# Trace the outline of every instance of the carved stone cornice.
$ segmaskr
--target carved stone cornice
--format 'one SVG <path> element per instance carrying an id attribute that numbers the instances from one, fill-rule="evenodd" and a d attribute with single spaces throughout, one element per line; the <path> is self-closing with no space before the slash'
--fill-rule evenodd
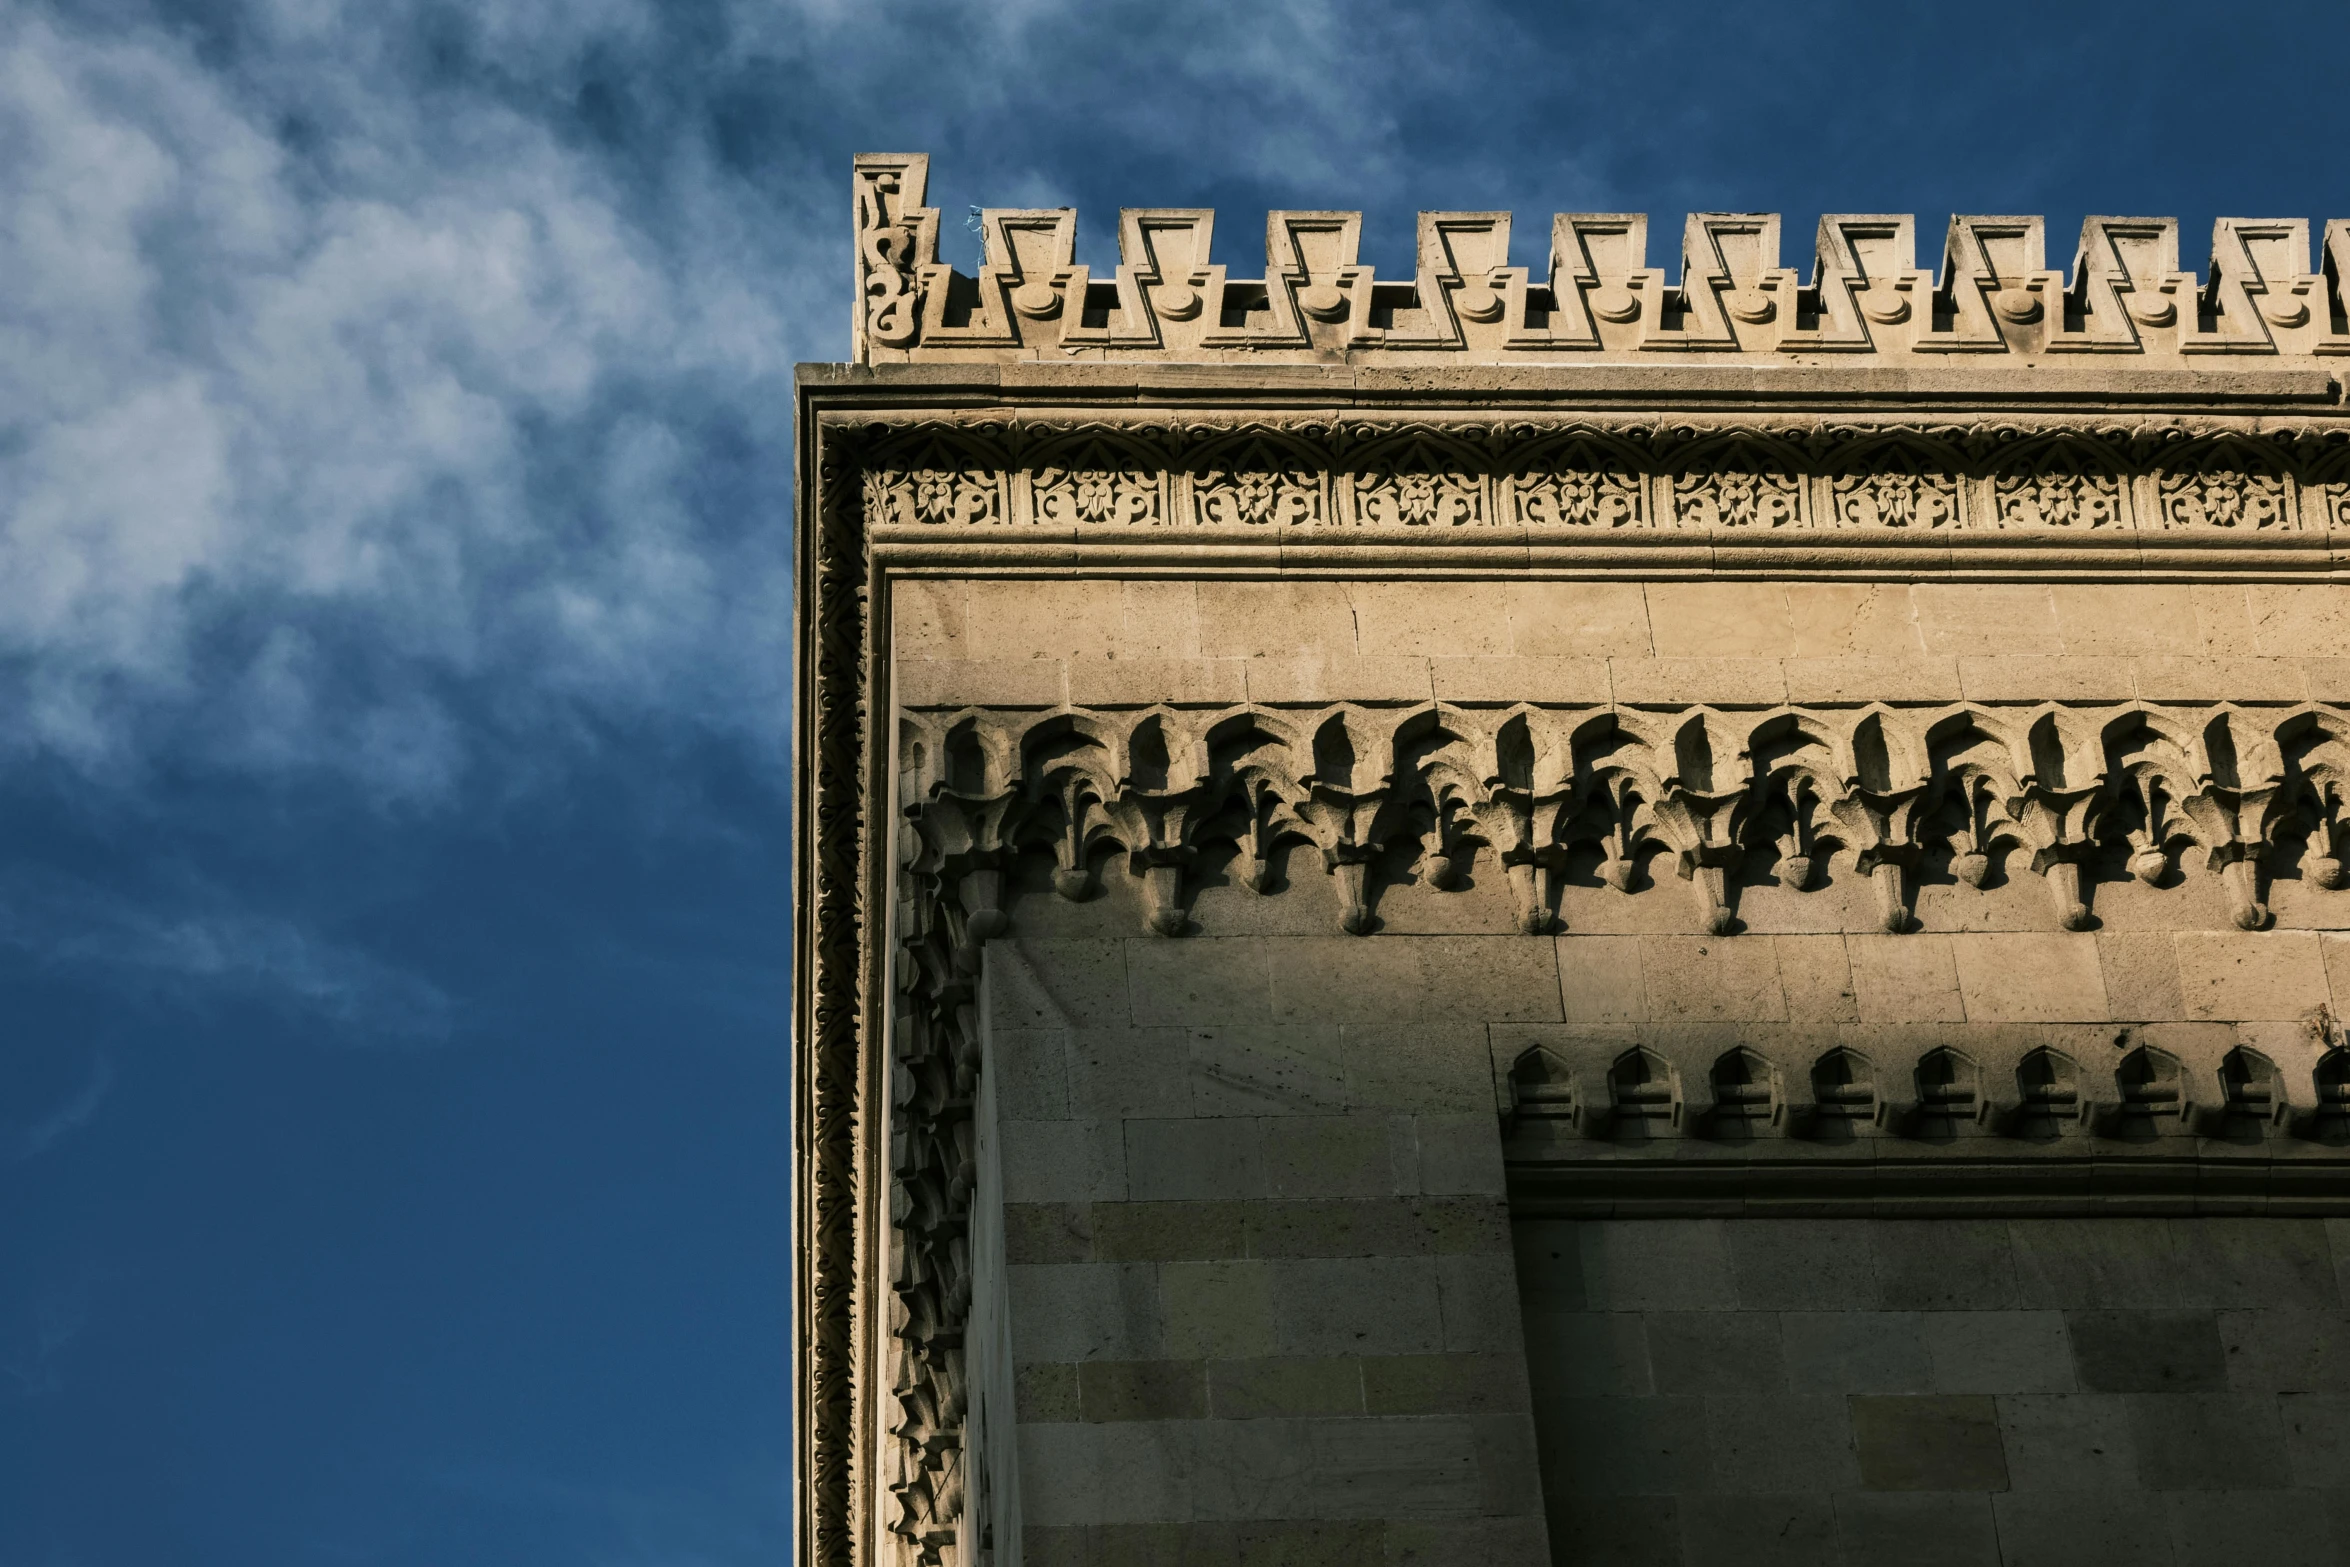
<path id="1" fill-rule="evenodd" d="M 2053 928 L 2091 925 L 2097 867 L 2109 861 L 2150 887 L 2195 873 L 2220 878 L 2236 927 L 2267 927 L 2266 884 L 2280 843 L 2307 845 L 2298 872 L 2329 891 L 2344 883 L 2344 780 L 2350 777 L 2350 711 L 2331 704 L 2128 704 L 1782 706 L 1768 709 L 1480 704 L 908 710 L 904 810 L 920 832 L 919 871 L 936 879 L 976 942 L 1007 928 L 1004 870 L 1022 851 L 1051 852 L 1060 896 L 1084 899 L 1104 858 L 1120 855 L 1143 888 L 1148 929 L 1171 936 L 1191 929 L 1192 872 L 1210 848 L 1255 892 L 1273 888 L 1264 866 L 1281 839 L 1305 843 L 1339 886 L 1342 929 L 1370 934 L 1381 877 L 1424 876 L 1440 890 L 1461 887 L 1481 859 L 1509 883 L 1522 933 L 1557 929 L 1559 879 L 1575 864 L 1625 895 L 1678 881 L 1689 888 L 1693 931 L 1735 934 L 1737 888 L 1750 877 L 1808 891 L 1835 854 L 1874 886 L 1882 931 L 1912 931 L 1916 876 L 1929 859 L 1963 885 L 1981 889 L 1997 856 L 2045 882 Z"/>
<path id="2" fill-rule="evenodd" d="M 1743 1026 L 1727 1049 L 1720 1028 L 1496 1030 L 1495 1070 L 1513 1212 L 1553 1217 L 1722 1214 L 1843 1215 L 2340 1213 L 2350 1193 L 2350 1055 L 2339 1026 L 2321 1013 L 2252 1045 L 2226 1024 L 1856 1027 Z"/>

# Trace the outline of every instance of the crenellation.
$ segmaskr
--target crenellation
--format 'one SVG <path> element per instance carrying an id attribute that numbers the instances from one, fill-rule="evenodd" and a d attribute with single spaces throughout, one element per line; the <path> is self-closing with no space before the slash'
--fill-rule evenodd
<path id="1" fill-rule="evenodd" d="M 982 209 L 983 256 L 975 277 L 938 260 L 938 210 L 924 206 L 928 156 L 867 154 L 855 160 L 857 363 L 1093 359 L 1266 365 L 1702 361 L 1931 363 L 1954 355 L 2028 364 L 2053 355 L 2130 355 L 2185 375 L 2205 355 L 2311 361 L 2350 352 L 2350 306 L 2344 298 L 2350 219 L 2326 224 L 2315 269 L 2306 219 L 2217 219 L 2207 279 L 2181 271 L 2175 218 L 2094 216 L 2086 220 L 2068 273 L 2049 269 L 2044 220 L 2036 215 L 1954 215 L 1935 270 L 1919 267 L 1915 218 L 1905 214 L 1830 214 L 1820 218 L 1809 283 L 1783 264 L 1777 213 L 1688 213 L 1676 285 L 1649 262 L 1644 214 L 1556 214 L 1543 271 L 1511 264 L 1509 212 L 1423 212 L 1418 216 L 1414 275 L 1385 281 L 1360 260 L 1360 212 L 1279 210 L 1268 213 L 1262 274 L 1248 279 L 1211 260 L 1212 210 L 1128 208 L 1119 214 L 1119 265 L 1102 281 L 1074 261 L 1074 210 Z"/>

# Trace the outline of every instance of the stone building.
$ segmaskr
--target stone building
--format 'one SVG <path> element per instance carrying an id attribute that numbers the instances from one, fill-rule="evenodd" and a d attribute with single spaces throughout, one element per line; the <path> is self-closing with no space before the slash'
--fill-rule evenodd
<path id="1" fill-rule="evenodd" d="M 1359 264 L 1357 213 L 1273 212 L 1261 274 L 1211 259 L 1209 211 L 1127 209 L 1108 276 L 1074 263 L 1072 212 L 989 210 L 976 278 L 942 264 L 920 156 L 857 159 L 855 362 L 799 376 L 797 1115 L 802 1556 L 824 1564 L 2103 1564 L 2350 1561 L 2350 958 L 2350 590 L 2332 533 L 2350 534 L 2350 222 L 2220 220 L 2207 276 L 2182 273 L 2174 221 L 2093 217 L 2058 271 L 2037 217 L 1956 217 L 1930 269 L 1907 215 L 1827 216 L 1808 273 L 1783 266 L 1776 216 L 1692 214 L 1671 285 L 1637 214 L 1564 214 L 1513 258 L 1507 213 L 1423 213 L 1411 276 Z"/>

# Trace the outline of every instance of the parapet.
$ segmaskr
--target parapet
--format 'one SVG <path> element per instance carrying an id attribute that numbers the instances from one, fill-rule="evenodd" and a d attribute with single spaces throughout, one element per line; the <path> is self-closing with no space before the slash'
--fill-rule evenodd
<path id="1" fill-rule="evenodd" d="M 1271 211 L 1262 277 L 1238 280 L 1209 260 L 1213 210 L 1126 208 L 1119 214 L 1120 263 L 1107 281 L 1074 262 L 1074 209 L 983 209 L 984 260 L 974 279 L 938 259 L 938 209 L 925 206 L 928 155 L 866 153 L 855 158 L 855 362 L 1138 361 L 1209 363 L 1518 364 L 1669 361 L 1809 363 L 1973 356 L 2123 355 L 2199 369 L 2208 354 L 2306 360 L 2350 354 L 2350 218 L 2328 221 L 2314 269 L 2306 219 L 2218 219 L 2208 278 L 2181 271 L 2175 218 L 2097 216 L 2085 220 L 2069 276 L 2049 268 L 2040 216 L 1954 216 L 1937 273 L 1917 267 L 1915 220 L 1906 213 L 1822 217 L 1810 282 L 1781 264 L 1778 214 L 1690 213 L 1684 226 L 1680 285 L 1650 264 L 1644 214 L 1557 213 L 1545 269 L 1511 265 L 1509 212 L 1421 212 L 1413 277 L 1386 281 L 1358 261 L 1359 211 Z"/>

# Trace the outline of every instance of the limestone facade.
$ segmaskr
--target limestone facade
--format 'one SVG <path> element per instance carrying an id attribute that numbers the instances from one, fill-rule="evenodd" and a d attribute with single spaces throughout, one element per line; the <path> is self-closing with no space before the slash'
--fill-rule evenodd
<path id="1" fill-rule="evenodd" d="M 1075 265 L 1072 213 L 988 211 L 977 278 L 942 264 L 919 156 L 858 159 L 856 363 L 802 368 L 799 394 L 797 1137 L 802 1551 L 813 1562 L 1055 1567 L 1117 1563 L 2338 1562 L 2350 1543 L 2350 829 L 2350 587 L 2333 535 L 2350 545 L 2349 223 L 2221 221 L 2208 278 L 2182 273 L 2169 220 L 2092 218 L 2070 272 L 2048 271 L 2039 219 L 1960 217 L 1928 272 L 1908 217 L 1827 217 L 1810 280 L 1780 266 L 1776 217 L 1692 215 L 1676 285 L 1648 264 L 1638 215 L 1560 215 L 1544 269 L 1510 265 L 1508 214 L 1424 213 L 1409 282 L 1359 266 L 1355 213 L 1273 213 L 1261 279 L 1210 261 L 1211 213 L 1128 209 L 1110 280 Z"/>

